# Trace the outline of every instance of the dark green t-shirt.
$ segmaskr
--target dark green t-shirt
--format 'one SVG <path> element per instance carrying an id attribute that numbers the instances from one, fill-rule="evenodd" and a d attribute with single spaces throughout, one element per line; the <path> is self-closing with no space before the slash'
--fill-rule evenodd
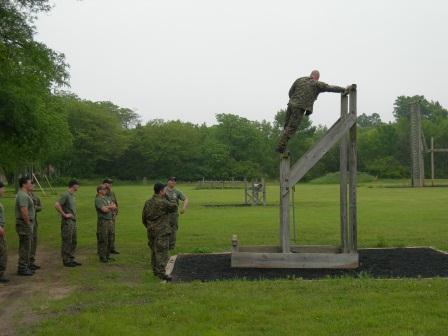
<path id="1" fill-rule="evenodd" d="M 174 189 L 166 188 L 166 198 L 170 201 L 175 201 L 178 205 L 179 203 L 179 201 L 185 201 L 185 197 L 183 193 L 179 190 L 178 189 Z"/>
<path id="2" fill-rule="evenodd" d="M 70 191 L 65 191 L 65 192 L 61 194 L 59 199 L 58 201 L 62 208 L 65 214 L 72 214 L 73 216 L 72 220 L 76 220 L 76 201 L 74 193 L 68 192 Z"/>
<path id="3" fill-rule="evenodd" d="M 0 226 L 3 227 L 5 226 L 4 208 L 2 204 L 0 202 Z"/>
<path id="4" fill-rule="evenodd" d="M 109 206 L 111 203 L 110 199 L 107 197 L 96 196 L 95 201 L 95 208 L 97 212 L 98 219 L 111 220 L 112 220 L 112 211 L 105 213 L 102 211 L 101 212 L 101 208 L 105 206 Z"/>
<path id="5" fill-rule="evenodd" d="M 16 219 L 22 221 L 23 221 L 22 215 L 21 212 L 21 208 L 28 208 L 29 218 L 32 222 L 35 218 L 35 210 L 33 202 L 30 196 L 25 192 L 21 190 L 19 190 L 16 196 L 15 211 Z"/>

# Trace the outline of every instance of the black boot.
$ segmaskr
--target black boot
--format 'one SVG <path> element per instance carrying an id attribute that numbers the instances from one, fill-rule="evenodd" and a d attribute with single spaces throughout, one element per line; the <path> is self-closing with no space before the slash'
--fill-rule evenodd
<path id="1" fill-rule="evenodd" d="M 9 279 L 5 278 L 2 274 L 0 277 L 0 283 L 8 283 L 9 281 Z"/>
<path id="2" fill-rule="evenodd" d="M 113 254 L 120 254 L 120 252 L 118 252 L 118 251 L 114 249 L 115 250 L 111 250 L 110 253 Z"/>
<path id="3" fill-rule="evenodd" d="M 41 268 L 41 267 L 33 263 L 33 265 L 32 263 L 29 267 L 30 270 L 37 270 Z"/>
<path id="4" fill-rule="evenodd" d="M 69 261 L 67 262 L 63 262 L 63 265 L 66 267 L 74 267 L 78 266 L 72 261 Z"/>
<path id="5" fill-rule="evenodd" d="M 34 274 L 35 273 L 31 270 L 27 268 L 19 268 L 17 274 L 20 276 L 33 276 Z"/>

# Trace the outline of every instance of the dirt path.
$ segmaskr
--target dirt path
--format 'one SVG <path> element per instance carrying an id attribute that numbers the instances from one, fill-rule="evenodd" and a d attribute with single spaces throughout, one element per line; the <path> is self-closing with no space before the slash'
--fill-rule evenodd
<path id="1" fill-rule="evenodd" d="M 15 330 L 17 326 L 30 325 L 35 323 L 40 317 L 32 310 L 29 304 L 30 299 L 37 296 L 42 297 L 46 297 L 51 300 L 55 300 L 60 299 L 68 295 L 74 288 L 68 285 L 65 274 L 70 271 L 62 266 L 60 256 L 58 250 L 51 250 L 44 248 L 39 248 L 37 254 L 37 264 L 43 267 L 32 277 L 21 277 L 16 274 L 17 266 L 17 254 L 9 255 L 6 275 L 11 281 L 7 284 L 0 284 L 0 336 L 12 336 L 17 335 Z"/>

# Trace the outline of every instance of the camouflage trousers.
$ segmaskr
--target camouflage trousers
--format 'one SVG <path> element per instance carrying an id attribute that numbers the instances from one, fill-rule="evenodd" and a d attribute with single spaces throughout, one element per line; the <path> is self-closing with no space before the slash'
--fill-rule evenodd
<path id="1" fill-rule="evenodd" d="M 37 246 L 38 238 L 38 225 L 37 220 L 34 224 L 34 226 L 32 236 L 31 244 L 30 259 L 30 263 L 33 264 L 34 264 L 36 259 L 35 260 Z"/>
<path id="2" fill-rule="evenodd" d="M 7 246 L 6 241 L 4 236 L 2 237 L 0 237 L 0 276 L 1 278 L 3 274 L 6 270 L 7 262 Z"/>
<path id="3" fill-rule="evenodd" d="M 18 263 L 18 268 L 21 270 L 29 268 L 30 264 L 31 250 L 32 245 L 33 227 L 33 222 L 30 222 L 30 224 L 26 224 L 25 222 L 18 220 L 16 223 L 16 231 L 18 235 L 19 239 Z"/>
<path id="4" fill-rule="evenodd" d="M 98 219 L 97 224 L 97 235 L 98 239 L 97 243 L 98 249 L 98 254 L 101 259 L 108 259 L 110 251 L 111 251 L 110 247 L 112 242 L 112 229 L 113 221 L 104 219 Z"/>
<path id="5" fill-rule="evenodd" d="M 284 129 L 282 133 L 278 142 L 277 148 L 279 152 L 284 152 L 286 148 L 287 144 L 289 140 L 295 133 L 303 118 L 305 111 L 301 108 L 297 108 L 292 106 L 288 104 Z"/>
<path id="6" fill-rule="evenodd" d="M 61 222 L 61 237 L 62 241 L 61 246 L 61 256 L 64 263 L 67 263 L 75 259 L 74 254 L 76 249 L 77 243 L 77 234 L 76 221 L 63 219 Z"/>
<path id="7" fill-rule="evenodd" d="M 169 243 L 169 250 L 173 250 L 175 248 L 176 242 L 176 236 L 178 228 L 178 224 L 179 214 L 176 210 L 176 212 L 172 213 L 169 214 L 170 226 L 172 231 L 171 231 Z"/>
<path id="8" fill-rule="evenodd" d="M 157 232 L 148 228 L 147 232 L 148 238 L 148 244 L 151 251 L 151 261 L 152 269 L 155 276 L 162 277 L 165 273 L 165 269 L 169 259 L 169 251 L 170 237 L 170 233 L 162 232 Z"/>
<path id="9" fill-rule="evenodd" d="M 112 223 L 110 228 L 111 234 L 111 239 L 109 249 L 110 252 L 115 251 L 115 230 L 116 216 L 114 216 L 112 220 Z"/>

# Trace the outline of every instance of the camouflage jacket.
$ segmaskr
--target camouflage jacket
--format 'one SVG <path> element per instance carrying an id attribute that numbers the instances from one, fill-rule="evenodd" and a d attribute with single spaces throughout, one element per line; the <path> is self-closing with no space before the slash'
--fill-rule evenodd
<path id="1" fill-rule="evenodd" d="M 341 93 L 345 91 L 345 89 L 341 87 L 337 86 L 333 86 L 323 82 L 314 80 L 310 77 L 303 77 L 296 80 L 293 84 L 289 91 L 289 99 L 290 97 L 289 105 L 296 108 L 301 108 L 312 113 L 313 109 L 313 105 L 318 96 L 322 92 L 339 92 Z"/>
<path id="2" fill-rule="evenodd" d="M 176 202 L 172 202 L 158 195 L 153 195 L 153 197 L 145 202 L 142 214 L 142 223 L 147 229 L 152 230 L 158 233 L 171 233 L 171 227 L 169 221 L 169 213 L 177 211 L 177 206 Z"/>

